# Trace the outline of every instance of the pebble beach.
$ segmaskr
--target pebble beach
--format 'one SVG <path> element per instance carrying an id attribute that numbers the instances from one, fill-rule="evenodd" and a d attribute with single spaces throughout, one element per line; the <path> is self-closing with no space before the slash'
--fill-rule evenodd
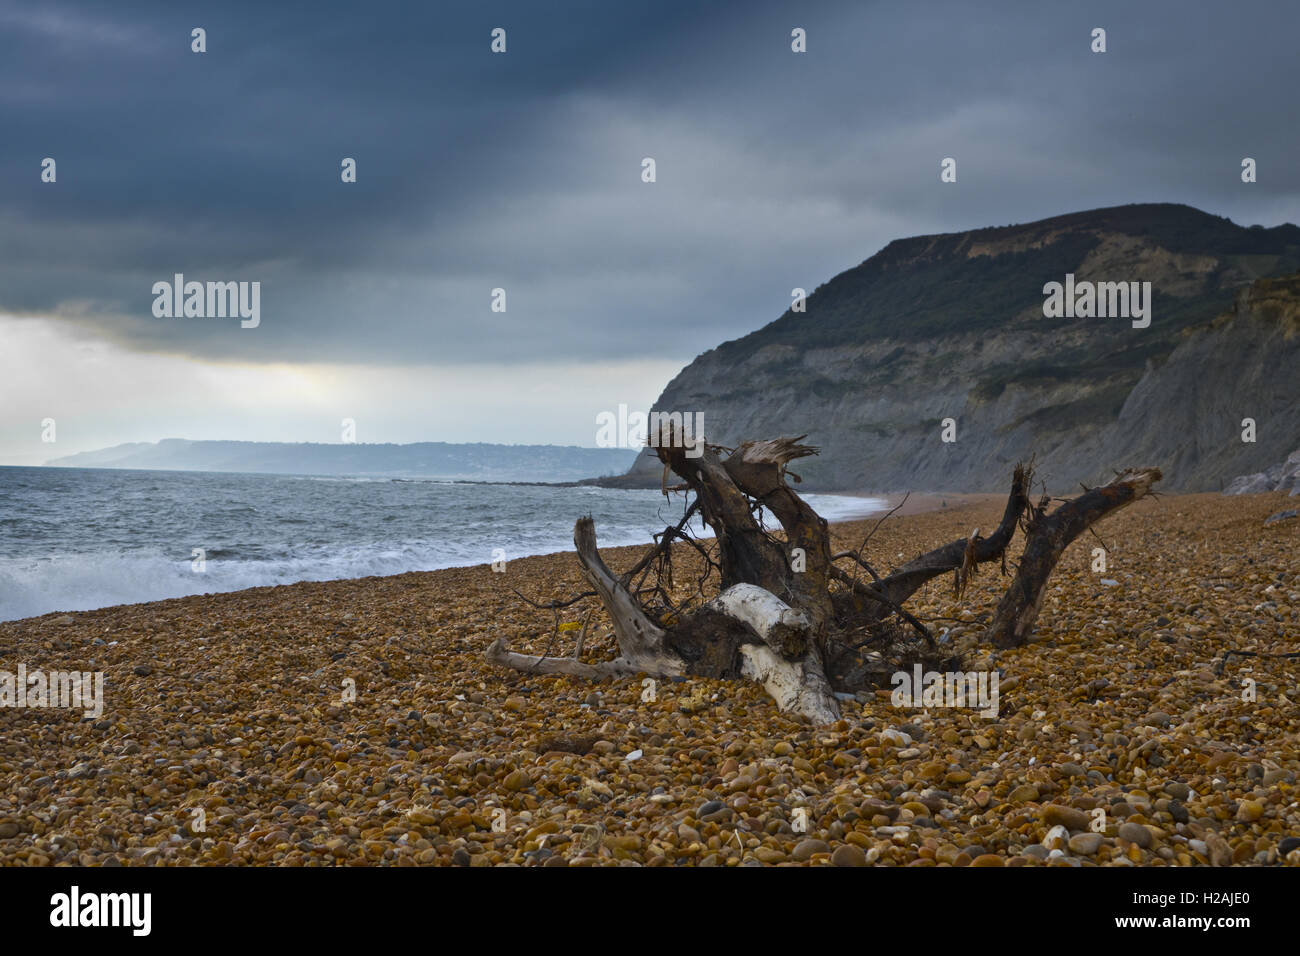
<path id="1" fill-rule="evenodd" d="M 540 603 L 563 600 L 586 589 L 571 552 L 426 573 L 260 588 L 0 623 L 0 669 L 103 671 L 104 710 L 96 719 L 55 707 L 0 708 L 0 863 L 7 865 L 560 866 L 1153 866 L 1300 865 L 1300 713 L 1300 634 L 1300 519 L 1263 523 L 1296 499 L 1268 496 L 1167 495 L 1123 509 L 1072 544 L 1053 576 L 1032 644 L 1000 653 L 977 641 L 1008 580 L 995 564 L 983 565 L 959 602 L 947 578 L 930 583 L 908 606 L 962 655 L 965 669 L 998 671 L 1001 696 L 995 718 L 969 708 L 896 708 L 887 689 L 842 702 L 842 720 L 820 728 L 783 714 L 756 684 L 708 680 L 587 682 L 504 670 L 485 663 L 482 652 L 498 636 L 520 652 L 570 654 L 591 601 L 556 612 L 524 604 L 512 588 Z M 929 548 L 998 523 L 1001 499 L 890 517 L 876 530 L 866 553 L 882 572 Z M 614 643 L 595 613 L 583 660 L 612 657 Z M 875 519 L 833 526 L 837 545 L 857 547 Z M 604 550 L 615 572 L 632 566 L 644 547 Z M 1107 568 L 1092 567 L 1102 546 Z"/>

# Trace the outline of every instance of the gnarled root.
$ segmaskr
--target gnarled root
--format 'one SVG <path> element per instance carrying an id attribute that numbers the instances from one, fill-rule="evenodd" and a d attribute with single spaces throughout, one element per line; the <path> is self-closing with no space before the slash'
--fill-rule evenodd
<path id="1" fill-rule="evenodd" d="M 1066 547 L 1094 523 L 1150 493 L 1152 485 L 1163 477 L 1159 468 L 1149 467 L 1125 471 L 1109 484 L 1088 490 L 1085 494 L 1066 502 L 1050 515 L 1042 508 L 1032 510 L 1027 530 L 1027 542 L 1014 579 L 1001 600 L 984 638 L 1003 648 L 1023 645 L 1028 640 L 1040 610 L 1049 577 Z"/>

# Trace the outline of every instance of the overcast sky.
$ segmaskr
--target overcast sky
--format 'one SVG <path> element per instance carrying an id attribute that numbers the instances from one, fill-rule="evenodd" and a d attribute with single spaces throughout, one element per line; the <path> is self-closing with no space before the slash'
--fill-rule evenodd
<path id="1" fill-rule="evenodd" d="M 950 3 L 383 3 L 0 3 L 0 464 L 30 464 L 107 444 L 175 437 L 337 442 L 343 417 L 356 419 L 358 441 L 481 441 L 595 444 L 595 414 L 624 404 L 643 409 L 694 355 L 779 317 L 796 285 L 810 290 L 899 237 L 1013 223 L 1123 202 L 1185 202 L 1243 224 L 1300 222 L 1300 120 L 1297 113 L 1299 5 L 1294 2 Z M 152 286 L 180 272 L 189 280 L 260 281 L 261 325 L 243 330 L 237 319 L 154 317 Z M 1258 183 L 1240 182 L 1241 157 L 1258 160 Z M 958 183 L 940 183 L 939 162 L 957 158 Z M 1106 28 L 1107 53 L 1090 52 L 1092 28 Z M 791 52 L 792 28 L 807 30 L 807 53 Z M 342 158 L 356 158 L 357 182 L 340 181 Z M 490 52 L 492 28 L 506 29 L 506 53 Z M 191 52 L 193 27 L 206 29 L 206 53 Z M 642 183 L 642 158 L 655 158 L 657 182 Z M 44 418 L 56 419 L 57 443 L 41 443 Z M 43 158 L 56 160 L 57 182 L 41 182 Z M 490 311 L 495 287 L 506 289 L 506 313 Z"/>

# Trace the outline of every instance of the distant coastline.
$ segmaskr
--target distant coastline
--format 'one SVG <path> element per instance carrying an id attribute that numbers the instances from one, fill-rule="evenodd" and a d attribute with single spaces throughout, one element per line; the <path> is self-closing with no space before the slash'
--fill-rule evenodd
<path id="1" fill-rule="evenodd" d="M 421 442 L 401 444 L 342 441 L 337 443 L 200 440 L 169 438 L 154 442 L 130 443 L 48 459 L 44 466 L 228 473 L 374 477 L 490 482 L 533 482 L 544 478 L 547 483 L 576 483 L 591 476 L 616 475 L 628 470 L 636 456 L 636 449 L 548 445 L 519 445 L 479 443 Z"/>

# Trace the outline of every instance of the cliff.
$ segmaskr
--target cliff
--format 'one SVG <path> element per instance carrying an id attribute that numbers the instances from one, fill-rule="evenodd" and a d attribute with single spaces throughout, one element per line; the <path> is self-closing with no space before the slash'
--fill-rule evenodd
<path id="1" fill-rule="evenodd" d="M 1247 228 L 1183 205 L 1149 204 L 1088 211 L 1027 224 L 900 240 L 812 292 L 803 313 L 790 311 L 752 334 L 705 352 L 668 383 L 654 409 L 704 413 L 707 440 L 729 446 L 743 439 L 805 434 L 823 453 L 800 467 L 806 489 L 964 491 L 1003 491 L 1015 461 L 1035 456 L 1039 475 L 1053 491 L 1111 478 L 1113 467 L 1155 464 L 1165 469 L 1167 489 L 1220 491 L 1235 475 L 1263 470 L 1300 444 L 1300 275 L 1300 229 L 1293 225 Z M 1081 282 L 1151 282 L 1151 322 L 1145 329 L 1122 317 L 1044 317 L 1044 285 L 1069 275 Z M 624 481 L 658 483 L 659 465 L 644 453 Z M 956 422 L 956 442 L 941 441 L 941 422 L 950 417 Z M 1241 441 L 1244 418 L 1255 419 L 1256 441 Z"/>

